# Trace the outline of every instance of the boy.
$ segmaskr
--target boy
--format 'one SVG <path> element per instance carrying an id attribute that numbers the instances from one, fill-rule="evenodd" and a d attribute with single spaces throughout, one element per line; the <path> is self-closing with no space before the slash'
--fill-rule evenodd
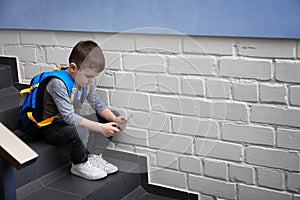
<path id="1" fill-rule="evenodd" d="M 106 137 L 111 137 L 117 134 L 121 131 L 125 129 L 127 124 L 117 127 L 118 123 L 126 118 L 123 116 L 116 117 L 112 111 L 101 100 L 97 94 L 94 85 L 92 85 L 99 73 L 103 71 L 105 66 L 105 60 L 101 49 L 94 41 L 82 41 L 74 46 L 69 57 L 69 66 L 66 70 L 76 84 L 78 92 L 74 107 L 70 102 L 70 98 L 68 95 L 67 88 L 62 80 L 56 78 L 52 78 L 47 85 L 44 92 L 43 103 L 43 119 L 45 119 L 59 113 L 60 117 L 51 124 L 42 128 L 42 131 L 47 142 L 54 145 L 63 144 L 71 144 L 70 154 L 72 163 L 71 170 L 72 174 L 91 180 L 95 180 L 103 178 L 110 174 L 118 171 L 117 167 L 105 161 L 101 156 L 89 154 L 86 148 L 89 131 L 102 133 Z M 109 123 L 99 123 L 83 117 L 75 113 L 84 101 L 83 96 L 83 88 L 90 85 L 90 90 L 86 98 L 95 111 L 97 115 Z"/>

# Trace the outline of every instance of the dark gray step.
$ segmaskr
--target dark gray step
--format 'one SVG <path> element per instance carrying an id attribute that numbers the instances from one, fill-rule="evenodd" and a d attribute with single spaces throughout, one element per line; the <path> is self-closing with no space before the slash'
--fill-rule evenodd
<path id="1" fill-rule="evenodd" d="M 15 132 L 20 138 L 34 150 L 38 153 L 39 156 L 35 162 L 19 170 L 15 170 L 16 188 L 18 188 L 30 182 L 51 172 L 65 165 L 70 162 L 68 146 L 55 146 L 47 144 L 43 139 L 33 140 L 26 135 L 20 132 Z"/>
<path id="2" fill-rule="evenodd" d="M 145 190 L 145 189 L 140 186 L 133 191 L 121 199 L 122 200 L 176 200 L 176 198 L 167 197 L 150 193 Z"/>
<path id="3" fill-rule="evenodd" d="M 142 183 L 141 186 L 140 186 L 130 193 L 121 199 L 124 200 L 176 200 L 198 200 L 198 196 L 197 194 L 185 192 L 164 187 L 150 184 L 148 183 Z"/>
<path id="4" fill-rule="evenodd" d="M 97 181 L 89 181 L 79 177 L 70 174 L 70 163 L 68 146 L 51 146 L 41 139 L 35 141 L 20 133 L 16 133 L 40 155 L 35 163 L 25 167 L 15 173 L 17 189 L 17 200 L 36 200 L 40 199 L 75 200 L 79 199 L 92 200 L 104 199 L 113 200 L 117 200 L 121 199 L 126 200 L 136 199 L 145 200 L 151 199 L 164 200 L 180 199 L 185 200 L 197 200 L 197 195 L 187 193 L 148 184 L 147 162 L 146 157 L 137 155 L 108 149 L 103 152 L 103 158 L 119 167 L 119 172 Z"/>
<path id="5" fill-rule="evenodd" d="M 117 174 L 110 175 L 103 179 L 95 181 L 90 181 L 73 175 L 69 173 L 70 166 L 66 165 L 59 169 L 53 172 L 35 180 L 28 184 L 22 187 L 17 190 L 17 198 L 20 200 L 35 200 L 39 199 L 48 200 L 58 199 L 60 200 L 81 199 L 92 200 L 105 199 L 109 200 L 116 199 L 121 199 L 140 185 L 140 180 L 138 172 L 138 164 L 121 160 L 117 160 L 110 158 L 109 161 L 115 164 L 119 167 L 119 172 L 115 173 Z"/>

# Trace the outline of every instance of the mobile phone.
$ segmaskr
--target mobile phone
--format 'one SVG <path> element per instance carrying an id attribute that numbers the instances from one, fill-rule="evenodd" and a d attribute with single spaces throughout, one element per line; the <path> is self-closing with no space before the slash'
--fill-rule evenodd
<path id="1" fill-rule="evenodd" d="M 133 117 L 133 114 L 129 114 L 125 119 L 118 123 L 117 128 L 119 128 L 126 123 L 129 119 Z"/>

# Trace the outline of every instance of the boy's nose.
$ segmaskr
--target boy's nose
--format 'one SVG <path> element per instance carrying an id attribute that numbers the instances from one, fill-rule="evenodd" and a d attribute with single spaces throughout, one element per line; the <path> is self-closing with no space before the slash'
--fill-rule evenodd
<path id="1" fill-rule="evenodd" d="M 91 83 L 95 81 L 95 78 L 90 78 L 89 81 L 89 83 Z"/>

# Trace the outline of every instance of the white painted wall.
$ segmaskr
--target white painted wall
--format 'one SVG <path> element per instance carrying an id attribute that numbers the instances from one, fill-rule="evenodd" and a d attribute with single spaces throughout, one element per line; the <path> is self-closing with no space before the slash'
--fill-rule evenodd
<path id="1" fill-rule="evenodd" d="M 98 43 L 104 51 L 106 59 L 106 70 L 97 79 L 98 91 L 108 104 L 122 113 L 129 112 L 135 114 L 127 130 L 115 138 L 111 148 L 142 154 L 149 156 L 151 182 L 178 189 L 197 192 L 201 199 L 281 199 L 300 199 L 300 169 L 299 165 L 300 137 L 300 40 L 234 38 L 192 37 L 181 35 L 148 35 L 37 31 L 9 30 L 0 30 L 0 54 L 19 57 L 20 75 L 22 82 L 29 82 L 34 75 L 43 71 L 52 69 L 59 64 L 67 64 L 68 56 L 73 46 L 80 40 L 92 39 Z"/>

